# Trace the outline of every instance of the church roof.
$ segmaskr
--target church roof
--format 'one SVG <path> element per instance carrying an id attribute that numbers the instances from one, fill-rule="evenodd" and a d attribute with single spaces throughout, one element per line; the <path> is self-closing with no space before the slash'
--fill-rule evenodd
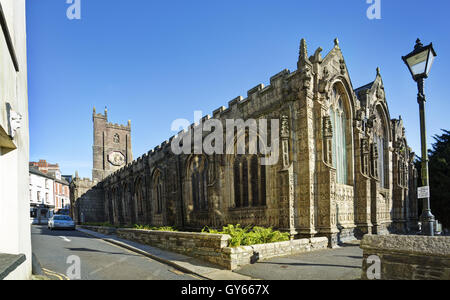
<path id="1" fill-rule="evenodd" d="M 370 90 L 375 82 L 376 81 L 374 81 L 370 83 L 360 87 L 354 90 L 355 93 L 358 98 L 359 98 L 359 94 L 361 91 Z"/>

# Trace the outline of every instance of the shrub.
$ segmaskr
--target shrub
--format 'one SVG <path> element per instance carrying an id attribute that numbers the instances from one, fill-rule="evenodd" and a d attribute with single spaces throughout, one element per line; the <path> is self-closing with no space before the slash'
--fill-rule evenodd
<path id="1" fill-rule="evenodd" d="M 231 247 L 246 246 L 250 245 L 270 243 L 286 241 L 290 239 L 289 233 L 283 233 L 279 231 L 275 231 L 271 228 L 255 227 L 248 226 L 243 229 L 240 224 L 235 225 L 237 226 L 232 225 L 224 226 L 222 231 L 211 229 L 206 227 L 201 231 L 205 233 L 220 234 L 227 234 L 231 236 L 230 245 Z"/>

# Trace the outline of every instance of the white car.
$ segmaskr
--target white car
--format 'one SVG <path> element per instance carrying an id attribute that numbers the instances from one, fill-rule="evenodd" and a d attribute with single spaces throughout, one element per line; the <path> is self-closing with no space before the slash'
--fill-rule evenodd
<path id="1" fill-rule="evenodd" d="M 55 229 L 70 229 L 75 230 L 75 223 L 72 219 L 71 217 L 64 215 L 54 215 L 48 222 L 48 229 L 52 230 Z"/>

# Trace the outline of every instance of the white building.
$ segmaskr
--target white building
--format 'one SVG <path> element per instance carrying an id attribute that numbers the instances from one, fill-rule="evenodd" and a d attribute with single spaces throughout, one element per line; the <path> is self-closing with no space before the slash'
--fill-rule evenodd
<path id="1" fill-rule="evenodd" d="M 29 186 L 30 198 L 30 216 L 32 224 L 47 224 L 48 219 L 52 216 L 55 208 L 55 202 L 54 187 L 55 179 L 51 176 L 42 172 L 35 168 L 30 168 Z"/>
<path id="2" fill-rule="evenodd" d="M 70 208 L 70 191 L 69 187 L 70 183 L 65 179 L 71 176 L 62 176 L 58 164 L 49 164 L 46 160 L 42 159 L 37 162 L 30 162 L 29 167 L 30 165 L 30 175 L 45 177 L 49 180 L 49 175 L 53 181 L 53 197 L 54 199 L 52 204 L 54 209 L 55 214 L 69 214 Z M 38 197 L 36 193 L 38 192 L 42 195 L 43 190 L 41 192 L 34 182 L 37 182 L 37 178 L 33 182 L 30 176 L 30 191 L 33 189 L 30 201 L 36 201 Z M 38 224 L 37 219 L 40 215 L 40 213 L 45 213 L 43 209 L 37 215 L 36 211 L 37 206 L 36 202 L 31 202 L 32 206 L 31 211 L 31 216 L 35 221 L 32 223 Z M 39 172 L 31 172 L 33 169 Z M 38 201 L 39 205 L 43 203 Z"/>
<path id="3" fill-rule="evenodd" d="M 26 31 L 25 0 L 0 0 L 0 136 L 0 279 L 29 279 L 31 275 L 31 236 L 29 218 L 30 210 L 29 197 L 29 125 L 28 112 Z"/>

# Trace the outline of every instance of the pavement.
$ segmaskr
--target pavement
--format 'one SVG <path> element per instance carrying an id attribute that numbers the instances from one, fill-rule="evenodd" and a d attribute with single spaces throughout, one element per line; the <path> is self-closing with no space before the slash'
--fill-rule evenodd
<path id="1" fill-rule="evenodd" d="M 361 278 L 363 255 L 363 251 L 359 248 L 358 241 L 336 248 L 321 250 L 291 256 L 275 258 L 259 262 L 255 264 L 246 266 L 237 271 L 240 274 L 247 276 L 256 277 L 265 280 L 358 280 Z"/>

